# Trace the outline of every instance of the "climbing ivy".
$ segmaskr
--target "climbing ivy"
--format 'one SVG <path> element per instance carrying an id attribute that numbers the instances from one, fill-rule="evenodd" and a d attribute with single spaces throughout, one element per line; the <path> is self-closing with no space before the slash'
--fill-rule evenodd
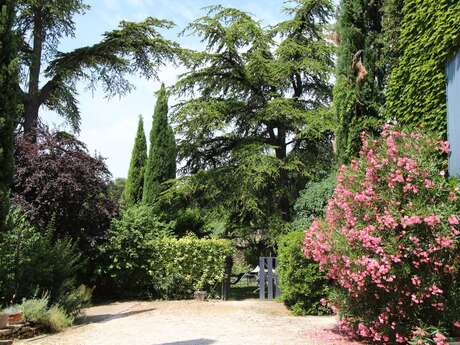
<path id="1" fill-rule="evenodd" d="M 460 47 L 460 2 L 456 0 L 405 0 L 403 8 L 403 18 L 401 26 L 401 35 L 399 41 L 401 54 L 398 66 L 392 70 L 387 95 L 386 114 L 389 119 L 395 119 L 403 125 L 416 125 L 435 132 L 441 137 L 446 137 L 447 128 L 446 85 L 447 81 L 445 72 L 446 64 L 455 54 Z"/>

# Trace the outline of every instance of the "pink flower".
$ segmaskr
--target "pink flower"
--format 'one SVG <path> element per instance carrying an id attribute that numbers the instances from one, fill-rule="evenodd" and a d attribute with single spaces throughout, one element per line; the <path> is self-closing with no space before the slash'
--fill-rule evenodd
<path id="1" fill-rule="evenodd" d="M 440 333 L 436 333 L 436 334 L 433 339 L 435 341 L 436 345 L 448 345 L 447 340 L 447 339 L 444 335 Z"/>
<path id="2" fill-rule="evenodd" d="M 424 222 L 428 225 L 433 227 L 441 223 L 440 217 L 436 215 L 432 215 L 424 218 Z"/>
<path id="3" fill-rule="evenodd" d="M 458 225 L 460 223 L 458 217 L 455 215 L 453 215 L 448 217 L 448 223 L 451 225 Z"/>
<path id="4" fill-rule="evenodd" d="M 440 141 L 439 144 L 439 150 L 443 153 L 448 154 L 450 149 L 450 146 L 448 142 L 446 141 Z"/>

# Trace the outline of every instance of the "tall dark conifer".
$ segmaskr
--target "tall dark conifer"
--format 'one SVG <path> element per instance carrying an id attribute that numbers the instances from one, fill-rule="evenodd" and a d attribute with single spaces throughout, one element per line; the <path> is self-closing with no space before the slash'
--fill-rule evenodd
<path id="1" fill-rule="evenodd" d="M 130 206 L 138 203 L 142 201 L 144 182 L 145 167 L 147 162 L 147 146 L 142 117 L 140 115 L 134 146 L 132 152 L 128 176 L 124 190 L 123 199 L 126 206 Z"/>
<path id="2" fill-rule="evenodd" d="M 162 183 L 168 180 L 176 178 L 176 148 L 174 132 L 168 122 L 168 97 L 164 85 L 162 85 L 159 91 L 153 117 L 152 128 L 150 134 L 150 149 L 148 161 L 145 174 L 143 201 L 148 204 L 153 204 L 156 200 L 158 195 L 162 190 Z"/>
<path id="3" fill-rule="evenodd" d="M 9 0 L 0 0 L 0 231 L 4 229 L 4 223 L 9 207 L 9 190 L 13 172 L 13 141 L 18 102 L 16 85 L 18 80 L 17 55 L 15 43 L 15 38 L 12 29 L 14 21 L 15 5 L 15 1 Z"/>
<path id="4" fill-rule="evenodd" d="M 338 32 L 340 41 L 338 51 L 336 83 L 334 90 L 334 102 L 339 120 L 339 129 L 337 135 L 337 144 L 339 157 L 342 162 L 346 162 L 358 152 L 360 147 L 360 140 L 359 136 L 362 131 L 377 132 L 382 121 L 381 109 L 384 103 L 385 66 L 382 60 L 384 52 L 382 20 L 383 16 L 383 7 L 384 0 L 369 1 L 353 0 L 342 0 L 339 7 Z"/>

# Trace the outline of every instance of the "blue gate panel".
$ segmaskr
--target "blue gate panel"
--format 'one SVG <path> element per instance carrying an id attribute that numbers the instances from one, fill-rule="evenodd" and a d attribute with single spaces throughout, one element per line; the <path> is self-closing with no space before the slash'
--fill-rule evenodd
<path id="1" fill-rule="evenodd" d="M 451 150 L 449 158 L 449 174 L 452 176 L 460 176 L 460 50 L 455 58 L 447 65 L 447 78 L 448 82 L 447 87 L 447 100 L 448 122 L 448 139 Z"/>

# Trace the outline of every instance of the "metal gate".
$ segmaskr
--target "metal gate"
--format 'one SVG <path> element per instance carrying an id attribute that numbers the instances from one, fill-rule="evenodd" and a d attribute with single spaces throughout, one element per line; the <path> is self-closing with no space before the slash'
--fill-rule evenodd
<path id="1" fill-rule="evenodd" d="M 276 269 L 277 265 L 277 261 L 276 257 L 259 257 L 259 296 L 260 300 L 272 300 L 280 295 L 279 281 L 278 276 Z"/>

